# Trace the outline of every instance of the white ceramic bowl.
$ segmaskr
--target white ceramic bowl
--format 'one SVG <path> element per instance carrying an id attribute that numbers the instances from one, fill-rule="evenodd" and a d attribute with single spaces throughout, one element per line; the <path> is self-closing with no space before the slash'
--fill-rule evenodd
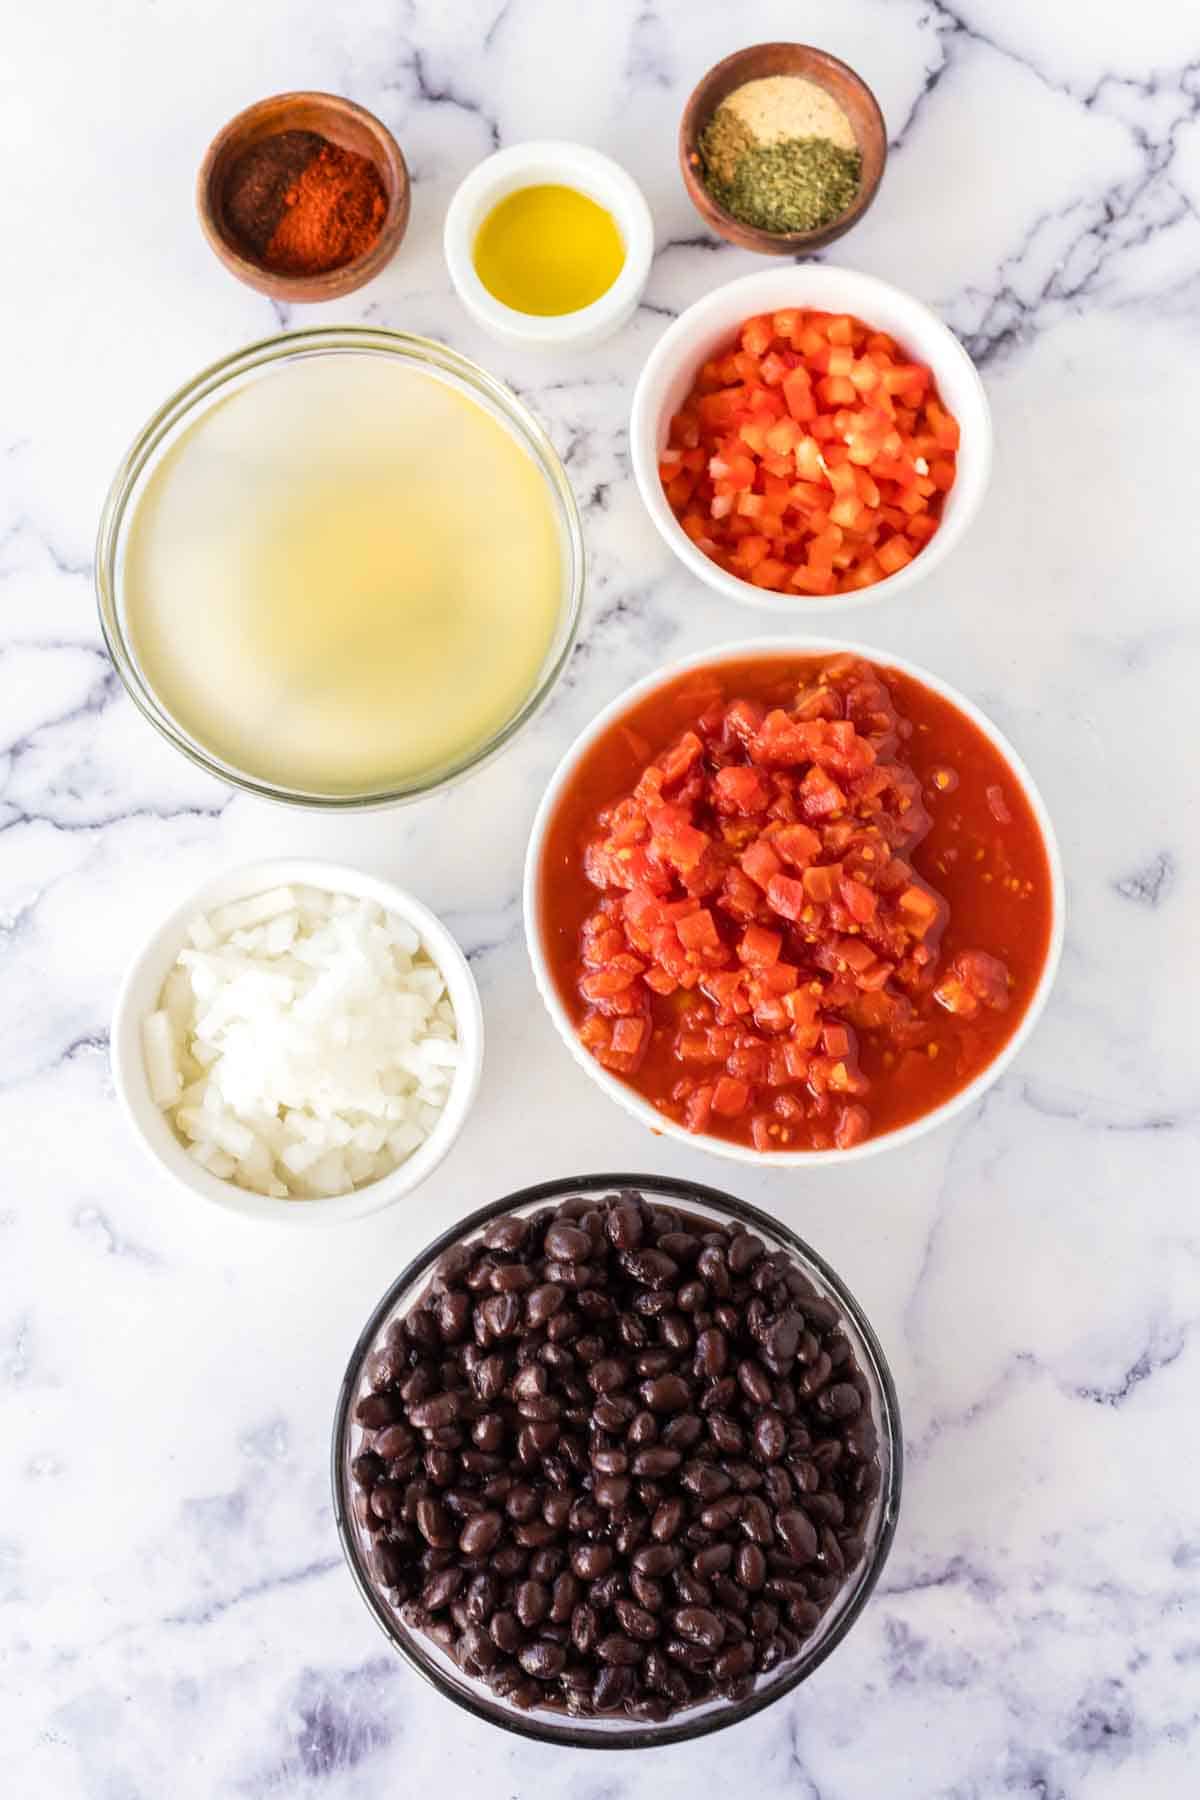
<path id="1" fill-rule="evenodd" d="M 747 640 L 716 647 L 662 668 L 625 691 L 593 719 L 563 757 L 544 794 L 532 827 L 524 872 L 524 913 L 526 944 L 540 995 L 563 1041 L 581 1067 L 606 1094 L 655 1133 L 732 1160 L 772 1168 L 843 1165 L 910 1143 L 965 1110 L 1005 1071 L 1031 1035 L 1050 995 L 1061 955 L 1065 918 L 1065 891 L 1060 856 L 1050 818 L 1025 763 L 1001 732 L 969 699 L 925 669 L 891 653 L 844 640 L 805 635 Z M 584 1049 L 561 999 L 543 950 L 539 877 L 546 835 L 561 796 L 596 740 L 634 705 L 684 672 L 743 658 L 829 656 L 849 652 L 886 669 L 896 669 L 943 697 L 965 715 L 1000 752 L 1029 802 L 1044 841 L 1052 886 L 1052 921 L 1046 957 L 1036 990 L 1017 1028 L 992 1062 L 949 1100 L 909 1124 L 845 1150 L 763 1152 L 707 1134 L 694 1134 L 667 1117 L 604 1067 Z"/>
<path id="2" fill-rule="evenodd" d="M 603 340 L 623 326 L 635 311 L 648 278 L 654 249 L 652 216 L 640 188 L 620 165 L 593 148 L 566 141 L 541 139 L 500 150 L 477 165 L 458 187 L 446 215 L 443 240 L 446 262 L 456 291 L 474 320 L 498 338 L 509 343 L 552 348 L 587 347 Z M 583 193 L 611 212 L 625 243 L 625 262 L 614 284 L 593 304 L 570 313 L 547 317 L 526 314 L 501 303 L 486 289 L 475 269 L 473 251 L 476 235 L 485 218 L 500 201 L 518 189 L 541 184 L 567 185 Z"/>
<path id="3" fill-rule="evenodd" d="M 173 911 L 151 936 L 126 975 L 116 1000 L 111 1037 L 111 1061 L 116 1091 L 137 1136 L 156 1165 L 193 1194 L 244 1217 L 295 1226 L 325 1225 L 363 1217 L 388 1206 L 414 1190 L 441 1162 L 460 1133 L 478 1091 L 483 1057 L 483 1018 L 477 988 L 464 953 L 443 924 L 426 907 L 395 885 L 342 865 L 307 859 L 282 859 L 248 864 L 210 880 Z M 199 1166 L 183 1147 L 164 1113 L 151 1098 L 142 1052 L 141 1031 L 143 1018 L 155 1009 L 165 978 L 185 943 L 187 926 L 198 913 L 290 883 L 372 900 L 412 925 L 443 975 L 455 1014 L 462 1054 L 443 1113 L 426 1141 L 390 1174 L 341 1196 L 287 1201 L 247 1191 Z"/>
<path id="4" fill-rule="evenodd" d="M 892 599 L 915 585 L 939 566 L 965 533 L 983 498 L 992 465 L 992 427 L 986 394 L 976 369 L 958 340 L 925 304 L 876 277 L 827 264 L 803 263 L 755 273 L 722 286 L 694 304 L 669 326 L 650 354 L 635 387 L 630 430 L 631 458 L 637 485 L 656 528 L 681 561 L 706 584 L 723 595 L 792 622 L 819 612 L 839 613 Z M 671 419 L 684 401 L 702 363 L 729 340 L 744 320 L 788 306 L 849 313 L 894 336 L 912 358 L 931 367 L 944 403 L 959 422 L 961 434 L 955 482 L 946 497 L 939 529 L 929 543 L 900 571 L 861 591 L 832 596 L 785 595 L 761 589 L 721 569 L 689 539 L 670 509 L 657 468 Z"/>

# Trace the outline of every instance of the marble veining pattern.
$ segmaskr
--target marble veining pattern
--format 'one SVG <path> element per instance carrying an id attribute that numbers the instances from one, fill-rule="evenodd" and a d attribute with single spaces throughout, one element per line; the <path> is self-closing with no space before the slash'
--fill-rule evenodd
<path id="1" fill-rule="evenodd" d="M 9 10 L 0 60 L 6 266 L 0 293 L 0 1145 L 0 1791 L 16 1800 L 350 1800 L 439 1789 L 506 1800 L 661 1800 L 750 1787 L 765 1800 L 1168 1800 L 1195 1792 L 1200 1729 L 1200 1291 L 1196 740 L 1200 301 L 1200 27 L 1190 5 L 913 0 L 604 0 L 359 0 L 355 6 L 54 0 Z M 829 46 L 873 82 L 891 127 L 892 157 L 876 209 L 834 256 L 908 286 L 942 311 L 984 368 L 998 433 L 994 486 L 967 543 L 909 602 L 856 615 L 852 636 L 928 663 L 988 708 L 1030 761 L 1058 824 L 1070 882 L 1071 920 L 1060 985 L 1038 1036 L 983 1105 L 918 1146 L 851 1171 L 750 1175 L 645 1136 L 600 1098 L 561 1050 L 537 1004 L 520 942 L 520 852 L 539 791 L 562 748 L 602 703 L 667 657 L 767 629 L 686 578 L 646 521 L 630 482 L 625 430 L 633 377 L 668 318 L 756 261 L 702 235 L 673 163 L 678 110 L 702 69 L 742 42 L 792 35 Z M 555 1752 L 495 1732 L 451 1710 L 391 1657 L 340 1565 L 325 1477 L 329 1418 L 346 1354 L 383 1283 L 434 1231 L 507 1186 L 605 1165 L 696 1175 L 776 1209 L 833 1260 L 871 1313 L 899 1380 L 910 1457 L 902 1525 L 880 1592 L 846 1644 L 801 1692 L 733 1733 L 648 1757 Z M 425 332 L 479 357 L 523 394 L 555 436 L 584 509 L 592 568 L 583 635 L 554 701 L 502 761 L 444 798 L 389 815 L 320 821 L 233 797 L 160 744 L 124 696 L 102 652 L 91 593 L 91 540 L 108 478 L 135 431 L 168 390 L 242 342 L 331 316 Z M 490 1051 L 480 1108 L 452 1158 L 411 1205 L 328 1237 L 261 1235 L 200 1214 L 152 1179 L 113 1108 L 106 1027 L 118 975 L 151 922 L 216 867 L 289 851 L 349 859 L 409 882 L 470 948 L 486 1009 Z M 193 172 L 210 133 L 252 97 L 295 85 L 352 93 L 398 131 L 416 181 L 410 236 L 387 274 L 331 313 L 274 305 L 233 284 L 206 250 L 190 211 Z M 539 135 L 573 135 L 616 154 L 646 187 L 659 251 L 639 316 L 608 346 L 560 361 L 500 348 L 479 336 L 450 294 L 440 255 L 440 220 L 457 180 L 492 147 Z"/>

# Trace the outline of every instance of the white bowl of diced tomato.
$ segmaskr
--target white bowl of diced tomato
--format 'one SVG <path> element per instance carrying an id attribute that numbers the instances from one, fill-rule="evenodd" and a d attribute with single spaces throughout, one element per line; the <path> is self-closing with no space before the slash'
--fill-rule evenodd
<path id="1" fill-rule="evenodd" d="M 524 883 L 525 936 L 537 984 L 552 1021 L 576 1061 L 608 1096 L 656 1132 L 742 1162 L 793 1167 L 840 1163 L 906 1144 L 975 1102 L 1023 1047 L 1047 1001 L 1060 957 L 1064 923 L 1064 883 L 1052 825 L 1028 770 L 997 728 L 967 699 L 929 673 L 891 654 L 809 635 L 760 639 L 705 652 L 650 675 L 599 713 L 567 752 L 547 787 L 531 832 Z"/>
<path id="2" fill-rule="evenodd" d="M 840 610 L 893 597 L 934 571 L 964 534 L 982 501 L 991 468 L 992 432 L 987 398 L 977 371 L 957 338 L 925 304 L 876 277 L 831 265 L 801 264 L 750 275 L 719 288 L 690 307 L 668 328 L 649 356 L 635 390 L 631 422 L 631 459 L 640 494 L 660 535 L 691 572 L 726 597 L 769 611 Z"/>

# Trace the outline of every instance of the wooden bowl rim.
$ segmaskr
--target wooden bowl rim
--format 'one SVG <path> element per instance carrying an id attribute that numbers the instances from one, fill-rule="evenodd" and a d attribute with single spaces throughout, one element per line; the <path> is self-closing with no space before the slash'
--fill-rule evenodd
<path id="1" fill-rule="evenodd" d="M 711 228 L 741 247 L 759 249 L 775 254 L 799 254 L 829 244 L 857 224 L 876 197 L 887 162 L 889 148 L 886 122 L 874 90 L 850 64 L 818 46 L 785 40 L 772 40 L 737 49 L 710 67 L 690 92 L 681 116 L 678 139 L 678 153 L 685 186 L 694 205 Z M 795 66 L 784 72 L 812 80 L 827 92 L 832 92 L 822 75 L 834 69 L 858 91 L 873 134 L 877 134 L 880 166 L 873 180 L 862 184 L 852 205 L 828 224 L 805 232 L 774 233 L 743 223 L 721 206 L 707 187 L 691 159 L 698 154 L 700 134 L 717 108 L 734 88 L 762 77 L 756 72 L 765 54 L 787 52 Z M 713 105 L 706 104 L 712 87 L 745 66 L 742 81 L 731 84 Z"/>
<path id="2" fill-rule="evenodd" d="M 411 206 L 411 180 L 404 155 L 395 136 L 376 115 L 350 98 L 322 90 L 289 90 L 260 98 L 231 117 L 209 142 L 196 177 L 196 206 L 205 239 L 228 271 L 258 292 L 277 300 L 310 302 L 342 297 L 375 277 L 396 252 L 407 228 Z M 278 275 L 240 250 L 220 226 L 212 185 L 220 159 L 241 134 L 248 132 L 269 109 L 281 111 L 308 107 L 331 118 L 351 116 L 375 143 L 379 161 L 386 165 L 394 185 L 383 224 L 375 243 L 360 256 L 332 270 L 314 275 Z M 295 128 L 284 122 L 279 125 L 280 131 Z"/>

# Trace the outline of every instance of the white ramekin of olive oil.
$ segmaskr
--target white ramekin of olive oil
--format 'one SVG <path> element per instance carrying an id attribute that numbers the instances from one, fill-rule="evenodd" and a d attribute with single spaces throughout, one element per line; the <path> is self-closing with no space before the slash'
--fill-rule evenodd
<path id="1" fill-rule="evenodd" d="M 198 407 L 144 474 L 128 510 L 120 566 L 120 621 L 126 650 L 161 713 L 213 762 L 280 796 L 336 803 L 402 796 L 437 784 L 483 756 L 554 676 L 569 644 L 581 579 L 577 518 L 562 471 L 537 455 L 500 406 L 420 356 L 338 350 L 275 359 Z"/>
<path id="2" fill-rule="evenodd" d="M 557 139 L 513 145 L 482 160 L 464 179 L 447 210 L 443 238 L 447 266 L 459 298 L 477 322 L 503 341 L 548 348 L 591 347 L 630 320 L 642 296 L 653 258 L 653 222 L 641 189 L 617 162 L 590 147 Z"/>

